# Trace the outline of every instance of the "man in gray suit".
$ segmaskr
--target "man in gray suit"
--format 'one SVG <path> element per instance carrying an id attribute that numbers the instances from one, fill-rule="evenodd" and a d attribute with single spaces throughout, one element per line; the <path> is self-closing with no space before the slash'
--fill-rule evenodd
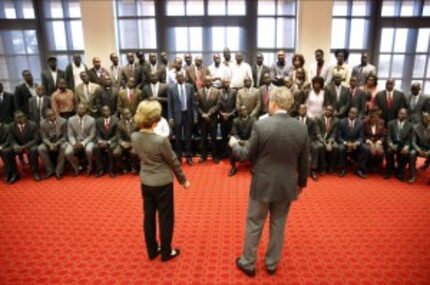
<path id="1" fill-rule="evenodd" d="M 236 138 L 232 136 L 229 143 L 235 156 L 240 160 L 253 160 L 253 175 L 251 184 L 246 226 L 246 235 L 242 256 L 236 260 L 237 268 L 250 277 L 255 276 L 256 251 L 260 240 L 264 224 L 268 213 L 270 213 L 270 234 L 269 243 L 265 258 L 266 271 L 271 275 L 275 274 L 282 250 L 284 238 L 286 219 L 291 202 L 297 199 L 298 195 L 302 192 L 302 188 L 306 186 L 309 169 L 309 151 L 307 131 L 305 125 L 291 117 L 287 113 L 293 103 L 293 96 L 287 89 L 279 88 L 271 91 L 269 98 L 269 112 L 271 116 L 258 121 L 254 125 L 250 139 L 241 147 Z"/>
<path id="2" fill-rule="evenodd" d="M 88 162 L 87 170 L 86 172 L 88 176 L 91 174 L 92 168 L 92 161 L 94 145 L 93 141 L 95 137 L 96 131 L 96 126 L 95 119 L 89 115 L 87 115 L 87 106 L 81 102 L 78 106 L 77 114 L 69 118 L 67 128 L 68 140 L 68 144 L 66 148 L 65 153 L 67 159 L 73 167 L 74 171 L 74 176 L 77 176 L 79 173 L 79 161 L 77 156 L 84 151 Z"/>
<path id="3" fill-rule="evenodd" d="M 421 86 L 419 82 L 413 82 L 410 87 L 411 92 L 407 99 L 407 108 L 410 122 L 414 124 L 418 124 L 422 119 L 422 115 L 423 111 L 430 112 L 430 98 L 425 96 L 421 91 Z"/>
<path id="4" fill-rule="evenodd" d="M 35 122 L 39 125 L 41 121 L 45 118 L 45 113 L 48 108 L 50 108 L 51 102 L 50 98 L 49 97 L 45 95 L 44 87 L 40 85 L 36 87 L 36 90 L 37 96 L 30 98 L 29 103 L 29 119 Z"/>
<path id="5" fill-rule="evenodd" d="M 40 127 L 40 134 L 42 142 L 38 147 L 38 152 L 46 171 L 44 178 L 45 179 L 49 178 L 55 174 L 55 175 L 58 180 L 62 178 L 63 176 L 65 161 L 65 153 L 67 138 L 67 120 L 59 116 L 56 116 L 55 113 L 52 109 L 47 109 L 45 113 L 46 119 L 42 120 Z M 51 152 L 57 154 L 57 161 L 55 171 L 50 157 Z"/>

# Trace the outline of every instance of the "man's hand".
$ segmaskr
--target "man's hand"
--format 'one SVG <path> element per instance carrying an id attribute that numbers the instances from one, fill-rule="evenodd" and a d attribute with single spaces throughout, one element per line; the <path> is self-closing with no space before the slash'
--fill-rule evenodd
<path id="1" fill-rule="evenodd" d="M 406 154 L 410 151 L 409 150 L 408 146 L 406 146 L 401 150 L 401 154 L 405 155 Z"/>
<path id="2" fill-rule="evenodd" d="M 22 147 L 18 145 L 15 145 L 12 147 L 15 153 L 21 153 L 23 151 L 23 147 Z"/>
<path id="3" fill-rule="evenodd" d="M 190 181 L 188 180 L 187 179 L 183 185 L 182 185 L 184 189 L 189 189 L 191 185 Z"/>
<path id="4" fill-rule="evenodd" d="M 232 136 L 231 135 L 229 142 L 229 146 L 232 147 L 238 143 L 238 141 L 236 137 Z"/>

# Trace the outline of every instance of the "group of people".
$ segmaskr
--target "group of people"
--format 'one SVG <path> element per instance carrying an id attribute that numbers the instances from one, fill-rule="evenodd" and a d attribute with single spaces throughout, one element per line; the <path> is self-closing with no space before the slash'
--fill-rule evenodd
<path id="1" fill-rule="evenodd" d="M 89 176 L 94 172 L 97 178 L 107 173 L 114 178 L 119 168 L 122 173 L 138 172 L 139 160 L 131 141 L 131 134 L 137 130 L 134 118 L 139 102 L 156 100 L 162 105 L 162 118 L 155 132 L 173 139 L 175 152 L 178 159 L 192 165 L 192 138 L 200 138 L 200 163 L 206 162 L 210 152 L 214 163 L 228 156 L 232 167 L 227 175 L 232 176 L 238 171 L 237 160 L 227 145 L 230 136 L 236 137 L 242 145 L 250 138 L 254 122 L 268 117 L 269 92 L 277 88 L 288 89 L 295 99 L 288 113 L 307 126 L 310 152 L 311 177 L 315 180 L 326 173 L 338 173 L 342 178 L 347 172 L 348 164 L 357 164 L 355 173 L 365 179 L 368 173 L 378 171 L 385 157 L 385 179 L 395 175 L 401 180 L 413 183 L 416 179 L 416 157 L 425 157 L 424 169 L 430 164 L 430 99 L 423 94 L 419 83 L 412 83 L 409 96 L 396 89 L 394 79 L 388 79 L 384 88 L 379 88 L 375 67 L 369 63 L 367 53 L 362 53 L 360 65 L 350 68 L 347 64 L 348 50 L 335 51 L 337 63 L 331 66 L 324 60 L 324 52 L 319 49 L 315 51 L 315 63 L 306 68 L 302 54 L 295 54 L 289 64 L 283 51 L 277 52 L 277 60 L 270 67 L 265 65 L 263 55 L 258 53 L 252 66 L 245 62 L 242 53 L 236 53 L 233 61 L 230 50 L 226 48 L 222 54 L 213 54 L 213 64 L 206 66 L 200 56 L 193 58 L 188 52 L 184 56 L 185 64 L 179 56 L 169 63 L 167 53 L 150 53 L 147 61 L 141 51 L 126 54 L 127 64 L 120 65 L 118 55 L 110 54 L 112 65 L 108 68 L 102 67 L 100 59 L 94 58 L 92 67 L 88 68 L 77 54 L 64 71 L 57 68 L 57 59 L 52 56 L 47 59 L 48 68 L 41 73 L 41 85 L 35 83 L 30 69 L 22 72 L 24 82 L 16 87 L 14 94 L 6 92 L 0 82 L 0 152 L 4 167 L 4 178 L 7 183 L 14 183 L 20 177 L 16 162 L 18 158 L 25 163 L 28 158 L 35 181 L 54 176 L 60 179 L 64 176 L 65 162 L 69 162 L 74 176 L 84 170 Z M 39 159 L 45 168 L 45 175 L 40 175 Z M 218 129 L 222 137 L 218 141 Z M 409 164 L 408 176 L 405 170 Z"/>

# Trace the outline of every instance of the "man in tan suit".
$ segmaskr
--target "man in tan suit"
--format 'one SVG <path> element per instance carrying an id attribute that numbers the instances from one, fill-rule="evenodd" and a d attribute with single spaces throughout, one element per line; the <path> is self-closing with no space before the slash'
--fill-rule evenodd
<path id="1" fill-rule="evenodd" d="M 195 59 L 195 65 L 191 65 L 187 67 L 186 68 L 186 74 L 187 82 L 193 85 L 196 91 L 203 87 L 203 83 L 206 76 L 210 74 L 208 69 L 207 67 L 203 65 L 203 62 L 201 56 L 197 56 Z"/>
<path id="2" fill-rule="evenodd" d="M 131 111 L 132 115 L 134 115 L 136 111 L 137 107 L 139 103 L 142 99 L 141 91 L 140 90 L 136 88 L 135 81 L 134 77 L 130 77 L 127 83 L 127 84 L 126 88 L 119 91 L 118 96 L 117 106 L 117 110 L 120 114 L 124 110 L 122 109 L 127 108 Z"/>
<path id="3" fill-rule="evenodd" d="M 244 80 L 244 88 L 240 89 L 238 92 L 236 103 L 236 108 L 239 112 L 240 106 L 245 106 L 248 112 L 248 113 L 251 117 L 258 118 L 260 112 L 261 104 L 260 94 L 260 90 L 254 87 L 252 87 L 252 82 L 250 78 L 246 77 Z"/>
<path id="4" fill-rule="evenodd" d="M 217 128 L 218 118 L 217 118 L 219 107 L 218 102 L 220 99 L 220 91 L 212 86 L 212 80 L 209 75 L 204 78 L 204 87 L 198 90 L 197 99 L 197 108 L 201 133 L 201 144 L 202 146 L 200 162 L 204 162 L 207 158 L 207 137 L 209 133 L 211 140 L 211 149 L 213 161 L 217 164 L 219 161 L 216 145 L 217 132 Z"/>
<path id="5" fill-rule="evenodd" d="M 78 103 L 82 103 L 88 106 L 88 114 L 94 117 L 95 117 L 97 113 L 97 109 L 95 99 L 99 96 L 100 90 L 100 86 L 97 84 L 90 82 L 87 72 L 81 72 L 80 76 L 82 81 L 82 83 L 76 86 L 74 92 L 75 90 L 75 95 L 77 99 Z"/>

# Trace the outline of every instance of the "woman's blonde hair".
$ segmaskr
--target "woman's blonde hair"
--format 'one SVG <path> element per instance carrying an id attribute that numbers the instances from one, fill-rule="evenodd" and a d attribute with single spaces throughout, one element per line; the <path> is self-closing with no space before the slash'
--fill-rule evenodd
<path id="1" fill-rule="evenodd" d="M 147 128 L 151 128 L 153 124 L 159 122 L 161 118 L 161 114 L 162 108 L 159 102 L 155 101 L 146 100 L 139 103 L 134 119 L 136 124 L 139 129 Z"/>

